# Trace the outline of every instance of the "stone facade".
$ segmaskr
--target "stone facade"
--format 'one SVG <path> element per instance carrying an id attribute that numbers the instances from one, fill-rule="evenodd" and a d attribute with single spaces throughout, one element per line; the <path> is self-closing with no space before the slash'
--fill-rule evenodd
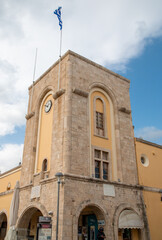
<path id="1" fill-rule="evenodd" d="M 141 190 L 138 184 L 135 150 L 129 94 L 129 89 L 130 81 L 95 63 L 80 56 L 75 53 L 68 51 L 61 59 L 60 89 L 57 89 L 58 73 L 59 62 L 57 62 L 34 83 L 29 89 L 29 105 L 28 109 L 23 159 L 20 183 L 20 198 L 17 224 L 16 228 L 25 228 L 29 222 L 30 215 L 37 209 L 41 212 L 43 216 L 52 216 L 52 239 L 55 239 L 56 230 L 57 204 L 57 180 L 55 176 L 57 172 L 63 172 L 62 182 L 60 190 L 59 229 L 59 240 L 78 240 L 78 225 L 81 214 L 84 210 L 91 212 L 97 215 L 97 220 L 104 220 L 105 224 L 104 227 L 107 240 L 118 240 L 118 220 L 121 212 L 126 209 L 131 209 L 142 219 L 144 226 L 140 233 L 139 239 L 149 239 L 149 235 L 142 194 Z M 91 159 L 90 112 L 90 103 L 89 99 L 90 93 L 95 88 L 102 89 L 111 99 L 113 105 L 114 117 L 114 131 L 116 162 L 116 174 L 113 179 L 108 181 L 94 178 L 91 173 Z M 53 92 L 54 100 L 54 108 L 52 138 L 51 148 L 52 150 L 50 168 L 46 177 L 42 179 L 42 173 L 35 172 L 35 165 L 38 141 L 39 117 L 40 106 L 43 98 L 49 91 Z M 114 191 L 113 196 L 104 193 L 104 189 L 110 188 Z M 30 195 L 32 191 L 39 191 L 33 193 L 35 196 Z"/>

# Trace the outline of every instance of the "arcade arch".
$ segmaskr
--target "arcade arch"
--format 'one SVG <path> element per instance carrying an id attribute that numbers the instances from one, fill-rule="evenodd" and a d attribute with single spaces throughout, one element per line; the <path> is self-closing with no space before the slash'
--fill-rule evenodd
<path id="1" fill-rule="evenodd" d="M 27 239 L 36 240 L 37 238 L 37 233 L 38 235 L 37 229 L 37 225 L 39 221 L 38 221 L 40 216 L 43 216 L 42 212 L 37 208 L 36 207 L 32 207 L 28 209 L 22 214 L 22 215 L 19 220 L 17 227 L 17 238 L 18 240 L 23 239 Z"/>
<path id="2" fill-rule="evenodd" d="M 7 215 L 3 212 L 1 213 L 0 214 L 0 240 L 4 240 L 5 236 L 6 236 L 7 228 Z"/>
<path id="3" fill-rule="evenodd" d="M 141 229 L 145 228 L 144 227 L 144 225 L 141 219 L 137 213 L 134 210 L 130 209 L 124 209 L 120 214 L 118 222 L 118 239 L 121 240 L 141 240 Z"/>
<path id="4" fill-rule="evenodd" d="M 78 240 L 85 240 L 83 239 L 91 240 L 95 240 L 97 236 L 99 226 L 100 227 L 104 227 L 105 223 L 105 219 L 104 212 L 98 207 L 94 205 L 88 205 L 84 207 L 81 212 L 78 219 Z"/>

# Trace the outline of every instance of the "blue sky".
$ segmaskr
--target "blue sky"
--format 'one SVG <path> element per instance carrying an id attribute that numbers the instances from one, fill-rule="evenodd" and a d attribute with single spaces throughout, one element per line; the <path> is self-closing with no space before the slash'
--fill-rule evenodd
<path id="1" fill-rule="evenodd" d="M 127 73 L 124 74 L 127 78 L 131 80 L 130 95 L 132 112 L 133 124 L 135 127 L 135 136 L 142 137 L 147 140 L 152 141 L 159 144 L 162 144 L 162 110 L 161 106 L 162 102 L 162 38 L 159 38 L 149 42 L 141 55 L 137 58 L 131 60 L 127 67 L 128 67 Z M 147 127 L 150 132 L 150 136 L 143 131 L 142 129 Z M 151 133 L 154 129 L 155 134 Z"/>
<path id="2" fill-rule="evenodd" d="M 148 127 L 152 132 L 152 128 L 157 129 L 162 131 L 162 110 L 161 106 L 162 102 L 162 38 L 158 38 L 148 42 L 148 44 L 145 48 L 141 55 L 134 59 L 133 59 L 127 64 L 125 72 L 117 71 L 116 72 L 127 78 L 131 81 L 130 86 L 130 94 L 132 113 L 132 117 L 135 133 L 135 137 L 142 137 L 146 140 L 152 141 L 158 144 L 162 144 L 162 133 L 157 136 L 148 136 L 142 132 L 142 129 Z M 11 143 L 24 144 L 25 125 L 20 127 L 16 127 L 15 132 L 11 134 L 4 136 L 0 136 L 0 143 L 3 144 L 7 143 Z M 139 134 L 141 129 L 141 135 Z"/>
<path id="3" fill-rule="evenodd" d="M 162 0 L 138 0 L 134 1 L 126 0 L 102 0 L 102 4 L 97 0 L 84 0 L 80 1 L 68 0 L 33 0 L 24 1 L 16 0 L 2 0 L 0 10 L 0 121 L 0 171 L 4 171 L 18 164 L 22 156 L 26 122 L 25 115 L 27 113 L 28 95 L 28 87 L 32 84 L 35 53 L 35 49 L 38 48 L 38 53 L 36 73 L 36 79 L 44 72 L 58 59 L 59 53 L 59 31 L 58 18 L 52 13 L 60 4 L 63 8 L 62 14 L 63 26 L 63 36 L 62 53 L 64 53 L 69 49 L 126 77 L 131 80 L 130 93 L 133 123 L 135 127 L 135 136 L 160 144 L 162 144 L 162 113 L 161 108 L 162 70 L 161 65 L 162 61 L 162 13 L 161 15 L 162 4 Z"/>

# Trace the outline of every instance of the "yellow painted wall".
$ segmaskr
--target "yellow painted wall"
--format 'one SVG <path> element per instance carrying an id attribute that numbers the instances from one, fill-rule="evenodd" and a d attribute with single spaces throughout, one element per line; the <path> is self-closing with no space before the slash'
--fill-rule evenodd
<path id="1" fill-rule="evenodd" d="M 145 143 L 138 142 L 138 139 L 136 142 L 137 168 L 138 168 L 139 183 L 142 184 L 140 185 L 156 188 L 162 189 L 162 176 L 161 172 L 162 166 L 162 149 L 159 148 Z M 161 240 L 162 238 L 162 233 L 161 228 L 162 230 L 162 223 L 161 225 L 162 219 L 162 207 L 161 194 L 159 193 L 148 191 L 143 191 L 144 201 L 146 206 L 146 210 L 149 226 L 150 231 L 151 239 L 156 240 Z M 149 165 L 146 167 L 142 165 L 140 158 L 141 158 L 141 154 L 144 154 L 148 157 L 149 161 Z"/>
<path id="2" fill-rule="evenodd" d="M 14 192 L 11 192 L 7 191 L 7 187 L 8 183 L 11 183 L 11 190 L 13 190 L 15 186 L 17 181 L 20 180 L 21 168 L 22 167 L 18 167 L 18 168 L 12 170 L 5 173 L 0 176 L 0 193 L 5 193 L 2 195 L 0 195 L 0 213 L 3 212 L 5 212 L 7 216 L 7 227 L 9 227 L 8 220 L 9 222 L 10 207 L 12 199 L 13 193 Z"/>
<path id="3" fill-rule="evenodd" d="M 139 183 L 145 186 L 155 187 L 158 188 L 162 188 L 162 182 L 161 178 L 162 174 L 161 172 L 162 166 L 162 149 L 156 147 L 143 143 L 136 141 L 136 149 L 137 163 L 139 178 Z M 149 161 L 149 166 L 147 167 L 143 166 L 140 159 L 141 155 L 141 154 L 145 154 L 148 157 Z"/>
<path id="4" fill-rule="evenodd" d="M 10 207 L 12 199 L 13 193 L 11 193 L 1 196 L 0 197 L 0 212 L 5 212 L 7 216 L 7 227 L 9 227 L 9 221 L 8 223 L 9 219 L 10 211 Z"/>
<path id="5" fill-rule="evenodd" d="M 3 192 L 7 191 L 8 182 L 9 183 L 11 183 L 11 189 L 14 189 L 15 186 L 17 181 L 20 180 L 21 168 L 17 168 L 19 169 L 16 169 L 12 171 L 12 170 L 9 172 L 7 172 L 1 175 L 0 178 L 0 193 Z"/>
<path id="6" fill-rule="evenodd" d="M 144 197 L 144 202 L 145 200 L 147 214 L 149 226 L 151 238 L 153 240 L 162 240 L 162 203 L 160 197 L 161 197 L 160 193 L 148 192 L 144 191 L 143 193 Z"/>
<path id="7" fill-rule="evenodd" d="M 47 170 L 51 169 L 50 168 L 51 151 L 52 137 L 52 126 L 53 118 L 54 100 L 51 93 L 43 100 L 43 104 L 41 106 L 40 115 L 39 122 L 40 120 L 39 126 L 38 141 L 38 145 L 37 152 L 38 150 L 37 161 L 37 167 L 36 172 L 40 172 L 42 169 L 42 163 L 44 159 L 47 159 L 48 161 Z M 52 101 L 52 106 L 51 110 L 47 113 L 43 110 L 45 109 L 45 105 L 49 99 L 50 100 Z"/>

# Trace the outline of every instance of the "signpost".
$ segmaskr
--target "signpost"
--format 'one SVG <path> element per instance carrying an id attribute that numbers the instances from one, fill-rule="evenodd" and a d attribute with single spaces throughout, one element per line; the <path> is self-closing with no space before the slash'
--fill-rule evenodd
<path id="1" fill-rule="evenodd" d="M 52 238 L 51 239 L 52 234 L 52 230 L 51 217 L 47 217 L 41 216 L 39 218 L 39 222 L 37 226 L 38 230 L 38 240 L 51 240 Z"/>

